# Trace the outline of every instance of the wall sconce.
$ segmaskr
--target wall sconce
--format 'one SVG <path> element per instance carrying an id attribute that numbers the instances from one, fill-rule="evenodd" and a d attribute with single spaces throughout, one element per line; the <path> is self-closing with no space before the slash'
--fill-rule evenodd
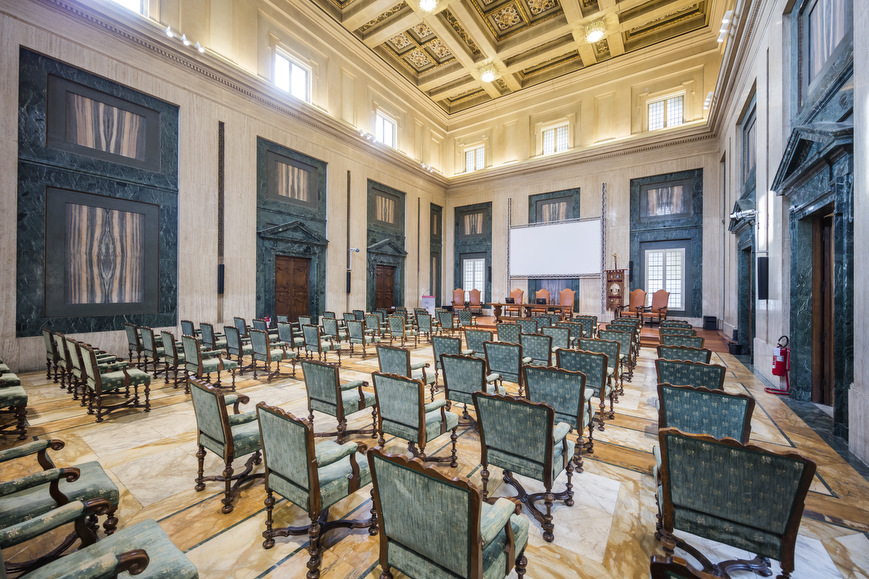
<path id="1" fill-rule="evenodd" d="M 586 30 L 586 41 L 592 44 L 597 42 L 604 38 L 606 34 L 606 26 L 603 20 L 598 20 L 587 25 Z"/>
<path id="2" fill-rule="evenodd" d="M 480 77 L 483 82 L 490 83 L 497 79 L 498 75 L 496 67 L 492 63 L 479 67 Z"/>

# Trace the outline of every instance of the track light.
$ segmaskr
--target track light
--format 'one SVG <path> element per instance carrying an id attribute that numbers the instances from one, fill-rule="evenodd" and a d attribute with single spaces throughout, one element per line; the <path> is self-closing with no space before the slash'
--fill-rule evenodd
<path id="1" fill-rule="evenodd" d="M 174 34 L 170 26 L 167 26 L 165 30 L 166 35 L 170 38 L 174 38 Z"/>
<path id="2" fill-rule="evenodd" d="M 195 47 L 200 53 L 204 53 L 205 51 L 204 47 L 197 41 L 195 45 Z"/>
<path id="3" fill-rule="evenodd" d="M 186 46 L 190 46 L 191 44 L 191 42 L 187 39 L 186 34 L 182 34 L 181 39 L 182 43 Z"/>

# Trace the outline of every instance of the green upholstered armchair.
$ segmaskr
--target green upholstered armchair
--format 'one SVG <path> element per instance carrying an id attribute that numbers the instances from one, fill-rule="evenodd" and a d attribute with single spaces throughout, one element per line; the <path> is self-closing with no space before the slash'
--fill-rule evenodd
<path id="1" fill-rule="evenodd" d="M 684 320 L 667 319 L 662 321 L 659 328 L 683 328 L 692 329 L 693 327 L 690 323 Z"/>
<path id="2" fill-rule="evenodd" d="M 586 351 L 606 354 L 608 363 L 607 373 L 608 379 L 612 383 L 616 401 L 618 400 L 618 395 L 623 393 L 623 387 L 621 367 L 620 343 L 617 341 L 612 341 L 594 338 L 581 338 L 579 341 L 579 349 Z"/>
<path id="3" fill-rule="evenodd" d="M 107 516 L 103 525 L 106 536 L 113 534 L 119 521 L 115 516 L 119 503 L 119 489 L 96 460 L 61 469 L 56 468 L 48 453 L 48 449 L 56 451 L 64 447 L 64 441 L 44 439 L 0 451 L 0 464 L 20 458 L 34 456 L 43 470 L 18 479 L 0 483 L 0 528 L 5 530 L 47 513 L 72 501 L 88 501 L 94 499 L 104 499 L 108 503 L 98 514 Z M 7 562 L 7 571 L 21 571 L 41 565 L 62 555 L 80 536 L 73 532 L 48 553 L 35 560 L 13 564 Z M 85 523 L 90 532 L 95 534 L 97 530 L 97 513 L 90 513 Z M 75 471 L 76 477 L 63 475 Z"/>
<path id="4" fill-rule="evenodd" d="M 250 356 L 253 351 L 250 338 L 243 339 L 235 326 L 224 326 L 224 334 L 227 345 L 226 350 L 228 359 L 232 359 L 235 355 L 239 374 L 243 374 L 246 370 L 254 368 L 255 364 L 252 359 L 249 365 L 244 365 L 244 356 Z"/>
<path id="5" fill-rule="evenodd" d="M 535 334 L 523 334 L 520 334 L 520 341 L 523 351 L 523 356 L 530 359 L 529 364 L 540 366 L 549 366 L 551 362 L 552 348 L 552 339 L 549 335 Z"/>
<path id="6" fill-rule="evenodd" d="M 531 358 L 523 356 L 523 349 L 521 343 L 495 342 L 485 342 L 484 348 L 489 373 L 498 374 L 499 385 L 505 380 L 517 384 L 521 395 L 522 389 L 522 377 L 521 366 L 531 362 Z"/>
<path id="7" fill-rule="evenodd" d="M 186 376 L 184 373 L 179 379 L 179 367 L 183 366 L 185 361 L 182 342 L 176 341 L 173 334 L 164 330 L 161 334 L 164 351 L 164 361 L 166 366 L 165 379 L 165 383 L 169 383 L 169 371 L 173 371 L 173 387 L 178 388 L 179 383 L 183 381 L 186 382 Z"/>
<path id="8" fill-rule="evenodd" d="M 223 335 L 214 332 L 213 325 L 209 323 L 200 322 L 201 338 L 202 347 L 207 350 L 226 350 L 226 341 Z"/>
<path id="9" fill-rule="evenodd" d="M 580 315 L 572 317 L 572 321 L 583 323 L 583 337 L 592 338 L 596 337 L 597 333 L 598 323 L 597 316 L 589 315 Z"/>
<path id="10" fill-rule="evenodd" d="M 498 341 L 518 344 L 520 340 L 521 327 L 518 323 L 510 322 L 501 322 L 496 324 L 496 328 Z"/>
<path id="11" fill-rule="evenodd" d="M 376 312 L 371 314 L 364 314 L 365 327 L 365 331 L 367 334 L 377 336 L 382 338 L 385 337 L 384 328 L 380 317 Z"/>
<path id="12" fill-rule="evenodd" d="M 196 329 L 192 321 L 188 320 L 180 320 L 181 328 L 181 335 L 190 335 L 198 337 L 202 336 L 201 335 L 201 330 Z"/>
<path id="13" fill-rule="evenodd" d="M 178 579 L 198 579 L 198 570 L 174 544 L 155 520 L 146 520 L 97 542 L 90 539 L 84 547 L 73 553 L 39 567 L 27 574 L 30 579 L 102 579 L 130 574 L 145 579 L 167 578 Z M 0 530 L 0 545 L 6 547 L 40 535 L 64 522 L 72 522 L 86 533 L 86 529 L 81 522 L 87 515 L 100 512 L 107 503 L 101 499 L 95 499 L 85 502 L 75 501 L 11 528 Z M 0 565 L 4 563 L 0 554 Z"/>
<path id="14" fill-rule="evenodd" d="M 152 374 L 155 379 L 159 374 L 166 371 L 165 366 L 161 369 L 159 364 L 165 356 L 165 348 L 162 344 L 162 338 L 158 339 L 155 336 L 152 328 L 144 326 L 140 326 L 144 362 L 142 367 L 143 371 L 148 372 L 148 366 L 150 362 L 154 367 Z"/>
<path id="15" fill-rule="evenodd" d="M 815 463 L 795 453 L 774 453 L 753 445 L 745 445 L 731 438 L 718 439 L 704 434 L 686 434 L 674 428 L 662 428 L 658 434 L 661 453 L 661 485 L 657 488 L 662 520 L 660 539 L 666 553 L 671 555 L 677 546 L 702 563 L 705 572 L 714 571 L 718 574 L 738 569 L 746 569 L 769 575 L 769 557 L 781 562 L 782 578 L 787 579 L 794 569 L 795 544 L 808 490 L 816 469 Z M 694 547 L 673 534 L 676 529 L 754 553 L 754 560 L 729 560 L 714 564 Z"/>
<path id="16" fill-rule="evenodd" d="M 263 319 L 256 319 L 256 318 L 252 320 L 253 329 L 261 330 L 267 333 L 271 342 L 275 342 L 279 341 L 278 333 L 276 328 L 269 328 L 267 322 Z"/>
<path id="17" fill-rule="evenodd" d="M 358 309 L 357 309 L 352 310 L 352 311 L 358 321 L 365 321 L 365 314 L 364 310 Z"/>
<path id="18" fill-rule="evenodd" d="M 701 386 L 710 389 L 723 390 L 726 370 L 725 366 L 686 361 L 659 359 L 655 360 L 658 383 L 667 383 L 675 385 Z"/>
<path id="19" fill-rule="evenodd" d="M 420 335 L 425 335 L 430 343 L 436 328 L 432 316 L 423 310 L 422 312 L 415 313 L 415 319 L 418 331 Z"/>
<path id="20" fill-rule="evenodd" d="M 10 385 L 0 384 L 0 415 L 11 415 L 13 420 L 0 424 L 0 434 L 5 434 L 7 431 L 18 435 L 18 440 L 23 440 L 27 438 L 27 424 L 26 419 L 28 399 L 27 393 L 21 385 Z M 3 374 L 3 376 L 7 376 L 11 374 Z"/>
<path id="21" fill-rule="evenodd" d="M 433 355 L 435 362 L 435 380 L 437 381 L 439 372 L 442 368 L 441 363 L 441 357 L 443 354 L 458 355 L 472 355 L 472 350 L 462 350 L 461 345 L 461 338 L 446 336 L 433 336 L 432 341 Z"/>
<path id="22" fill-rule="evenodd" d="M 337 436 L 337 441 L 340 445 L 347 434 L 370 434 L 376 439 L 376 400 L 374 394 L 362 389 L 368 386 L 366 381 L 356 380 L 341 385 L 338 366 L 322 362 L 305 360 L 301 362 L 307 392 L 309 413 L 308 420 L 313 427 L 314 421 L 314 410 L 336 417 L 338 422 L 337 431 L 317 434 L 315 436 Z M 347 417 L 368 408 L 372 411 L 372 429 L 363 429 L 347 430 Z"/>
<path id="23" fill-rule="evenodd" d="M 555 421 L 569 424 L 572 432 L 576 431 L 577 439 L 574 456 L 574 464 L 576 472 L 583 472 L 582 448 L 586 448 L 588 453 L 593 453 L 594 411 L 591 404 L 592 389 L 586 387 L 586 377 L 584 373 L 553 367 L 526 366 L 522 369 L 525 375 L 526 395 L 530 401 L 548 404 L 555 412 Z M 583 431 L 588 428 L 588 438 L 583 442 Z"/>
<path id="24" fill-rule="evenodd" d="M 333 318 L 326 317 L 322 318 L 323 337 L 330 339 L 336 342 L 346 341 L 348 338 L 347 329 L 339 327 L 337 319 Z"/>
<path id="25" fill-rule="evenodd" d="M 354 356 L 354 347 L 359 344 L 362 349 L 361 355 L 363 359 L 367 356 L 367 344 L 379 344 L 381 339 L 380 336 L 374 333 L 366 333 L 364 322 L 356 320 L 347 320 L 346 324 L 349 337 L 350 349 L 350 356 Z"/>
<path id="26" fill-rule="evenodd" d="M 404 348 L 400 348 L 395 346 L 377 345 L 377 351 L 380 373 L 395 374 L 422 381 L 424 384 L 429 386 L 432 400 L 434 400 L 436 390 L 435 379 L 435 374 L 429 371 L 430 365 L 428 362 L 421 362 L 411 363 L 410 351 Z"/>
<path id="27" fill-rule="evenodd" d="M 312 358 L 313 353 L 317 353 L 318 360 L 325 361 L 328 352 L 333 352 L 337 354 L 338 362 L 339 367 L 341 364 L 341 359 L 342 345 L 336 341 L 322 335 L 319 326 L 311 324 L 303 324 L 302 328 L 304 339 L 304 347 L 308 359 Z"/>
<path id="28" fill-rule="evenodd" d="M 661 557 L 654 554 L 651 558 L 649 573 L 650 579 L 712 579 L 717 576 L 692 568 L 684 559 L 677 557 Z"/>
<path id="29" fill-rule="evenodd" d="M 52 332 L 46 328 L 43 328 L 42 333 L 44 340 L 46 363 L 46 380 L 53 379 L 56 384 L 59 380 L 59 372 L 58 367 L 59 357 L 53 337 Z M 52 366 L 53 368 L 53 376 L 52 373 Z"/>
<path id="30" fill-rule="evenodd" d="M 253 368 L 253 378 L 257 378 L 258 363 L 263 363 L 268 382 L 274 377 L 281 374 L 280 362 L 286 360 L 290 360 L 292 365 L 292 376 L 295 377 L 296 363 L 296 353 L 287 349 L 287 344 L 280 342 L 274 343 L 270 342 L 268 333 L 262 330 L 256 329 L 251 329 L 249 333 L 252 348 L 251 359 L 251 364 Z M 274 369 L 271 368 L 274 363 Z"/>
<path id="31" fill-rule="evenodd" d="M 67 348 L 65 336 L 57 331 L 53 335 L 53 339 L 55 343 L 55 347 L 58 354 L 58 368 L 60 376 L 60 389 L 66 388 L 68 393 L 72 394 L 74 389 L 73 383 L 71 379 L 71 371 L 72 367 Z"/>
<path id="32" fill-rule="evenodd" d="M 634 360 L 633 355 L 633 333 L 628 331 L 610 330 L 599 330 L 598 334 L 599 339 L 618 342 L 620 346 L 619 351 L 620 358 L 619 363 L 621 370 L 621 374 L 618 379 L 623 380 L 626 374 L 628 381 L 632 381 Z"/>
<path id="33" fill-rule="evenodd" d="M 230 359 L 223 359 L 223 350 L 203 350 L 200 344 L 200 339 L 185 334 L 182 338 L 182 343 L 185 361 L 185 370 L 197 378 L 206 380 L 214 386 L 220 388 L 225 388 L 222 384 L 220 374 L 224 369 L 231 372 L 231 383 L 230 390 L 235 391 L 235 380 L 238 363 Z M 216 373 L 216 381 L 210 382 L 211 373 Z M 189 383 L 185 389 L 185 393 L 189 393 Z"/>
<path id="34" fill-rule="evenodd" d="M 197 427 L 198 450 L 196 454 L 198 465 L 195 489 L 198 493 L 205 489 L 205 481 L 219 481 L 225 484 L 222 512 L 226 514 L 232 512 L 234 499 L 243 484 L 265 477 L 263 473 L 252 474 L 253 468 L 262 462 L 260 437 L 255 411 L 240 413 L 239 404 L 247 404 L 249 400 L 248 396 L 234 394 L 224 395 L 221 391 L 198 379 L 192 378 L 189 381 Z M 206 449 L 223 459 L 225 466 L 222 476 L 204 476 L 204 463 L 206 455 Z M 240 458 L 249 455 L 242 472 L 235 474 L 232 464 L 236 458 Z M 233 404 L 234 414 L 230 416 L 227 409 L 228 404 Z"/>
<path id="35" fill-rule="evenodd" d="M 388 318 L 390 344 L 399 339 L 400 339 L 402 348 L 404 346 L 410 335 L 414 340 L 414 347 L 418 347 L 418 331 L 407 327 L 404 316 L 400 315 L 390 315 Z"/>
<path id="36" fill-rule="evenodd" d="M 493 335 L 491 331 L 478 329 L 465 329 L 465 340 L 467 349 L 471 351 L 473 356 L 485 358 L 484 346 L 483 345 L 485 342 L 493 340 Z"/>
<path id="37" fill-rule="evenodd" d="M 378 447 L 368 452 L 368 460 L 374 485 L 374 502 L 380 523 L 380 544 L 379 557 L 383 579 L 392 579 L 393 568 L 409 576 L 430 578 L 443 577 L 476 579 L 506 577 L 515 566 L 518 577 L 525 577 L 527 561 L 524 553 L 528 538 L 529 520 L 520 513 L 521 508 L 504 498 L 486 502 L 476 487 L 465 478 L 444 474 L 423 465 L 422 461 L 384 453 Z"/>
<path id="38" fill-rule="evenodd" d="M 704 346 L 705 339 L 701 337 L 695 336 L 667 335 L 665 334 L 660 336 L 661 344 L 665 346 L 682 346 L 696 348 L 703 348 Z"/>
<path id="39" fill-rule="evenodd" d="M 566 349 L 571 347 L 571 328 L 554 326 L 549 326 L 541 328 L 541 334 L 551 338 L 551 350 L 553 354 L 559 349 Z"/>
<path id="40" fill-rule="evenodd" d="M 556 353 L 556 364 L 559 368 L 582 373 L 586 376 L 586 386 L 600 401 L 598 419 L 600 431 L 604 430 L 604 417 L 614 420 L 614 408 L 615 390 L 612 385 L 612 381 L 608 379 L 608 359 L 606 354 L 581 350 L 560 349 Z M 606 413 L 605 402 L 608 398 L 610 403 L 610 412 Z"/>
<path id="41" fill-rule="evenodd" d="M 669 335 L 676 336 L 696 336 L 696 330 L 690 328 L 678 327 L 664 327 L 659 330 L 661 336 Z"/>
<path id="42" fill-rule="evenodd" d="M 467 410 L 468 403 L 473 405 L 472 394 L 477 391 L 501 393 L 505 393 L 503 387 L 498 385 L 499 374 L 488 373 L 485 360 L 474 356 L 441 354 L 441 362 L 444 372 L 444 378 L 445 398 L 448 402 L 446 409 L 450 409 L 450 402 L 463 403 L 462 418 L 473 421 Z"/>
<path id="43" fill-rule="evenodd" d="M 337 528 L 368 528 L 371 535 L 377 535 L 377 521 L 373 504 L 370 518 L 366 520 L 328 520 L 330 507 L 371 482 L 369 465 L 364 461 L 357 463 L 356 452 L 365 452 L 365 446 L 352 442 L 342 444 L 324 440 L 315 446 L 312 424 L 280 409 L 261 402 L 256 406 L 265 462 L 266 480 L 266 525 L 263 547 L 268 549 L 274 546 L 276 537 L 295 535 L 307 535 L 309 539 L 308 579 L 317 579 L 320 575 L 323 545 L 322 538 L 328 531 Z M 311 524 L 297 527 L 273 528 L 275 493 L 307 512 Z"/>
<path id="44" fill-rule="evenodd" d="M 556 327 L 568 328 L 570 331 L 570 338 L 569 347 L 575 347 L 581 337 L 585 336 L 583 324 L 577 321 L 560 321 L 556 323 Z"/>
<path id="45" fill-rule="evenodd" d="M 150 412 L 150 389 L 151 375 L 138 369 L 123 367 L 116 371 L 110 366 L 105 371 L 100 368 L 95 351 L 89 347 L 79 344 L 79 349 L 84 368 L 85 378 L 85 387 L 83 391 L 83 396 L 87 395 L 88 414 L 93 414 L 96 407 L 96 422 L 103 422 L 103 414 L 107 415 L 115 410 L 130 407 L 137 407 L 141 405 L 139 394 L 139 386 L 143 386 L 144 402 L 143 412 Z M 106 403 L 105 396 L 124 396 L 125 400 L 110 404 Z M 131 385 L 134 391 L 131 397 L 130 390 Z"/>
<path id="46" fill-rule="evenodd" d="M 436 313 L 437 315 L 438 324 L 440 325 L 442 332 L 448 332 L 452 335 L 456 330 L 453 313 L 448 311 L 440 311 Z"/>
<path id="47" fill-rule="evenodd" d="M 631 318 L 614 318 L 605 328 L 610 330 L 614 329 L 618 331 L 631 331 L 633 334 L 633 356 L 635 360 L 638 355 L 641 341 L 642 324 L 639 319 Z"/>
<path id="48" fill-rule="evenodd" d="M 458 327 L 466 327 L 475 326 L 476 324 L 472 311 L 468 309 L 461 309 L 457 311 Z"/>
<path id="49" fill-rule="evenodd" d="M 574 443 L 566 436 L 572 427 L 566 422 L 555 422 L 555 411 L 551 406 L 522 398 L 477 392 L 473 394 L 480 432 L 483 498 L 488 496 L 489 465 L 503 469 L 503 480 L 517 491 L 517 499 L 525 505 L 530 513 L 542 526 L 544 540 L 550 542 L 554 539 L 552 509 L 554 500 L 562 500 L 569 506 L 574 505 L 572 485 Z M 542 482 L 546 490 L 542 493 L 529 494 L 513 476 L 514 472 Z M 556 494 L 552 492 L 554 481 L 567 470 L 566 490 Z M 534 503 L 544 500 L 545 512 L 541 511 Z"/>
<path id="50" fill-rule="evenodd" d="M 446 400 L 442 399 L 425 404 L 424 382 L 400 375 L 375 372 L 373 376 L 377 403 L 379 443 L 382 447 L 385 443 L 384 434 L 390 434 L 408 440 L 408 449 L 414 456 L 430 462 L 448 462 L 453 469 L 458 465 L 456 448 L 458 415 L 446 411 Z M 447 432 L 449 430 L 452 447 L 450 457 L 434 457 L 426 456 L 425 451 L 427 444 Z"/>
<path id="51" fill-rule="evenodd" d="M 356 316 L 357 315 L 352 312 L 343 312 L 342 317 L 344 326 L 346 326 L 347 322 L 350 321 L 364 321 L 364 312 L 363 315 L 363 320 L 358 320 Z"/>
<path id="52" fill-rule="evenodd" d="M 82 406 L 86 406 L 86 398 L 87 390 L 85 386 L 85 375 L 83 359 L 83 355 L 81 351 L 81 347 L 88 347 L 88 345 L 69 338 L 65 338 L 66 344 L 66 354 L 70 364 L 70 375 L 73 397 L 74 400 L 78 399 L 78 394 L 81 389 Z M 102 352 L 98 350 L 94 350 L 98 367 L 101 372 L 117 371 L 128 366 L 126 361 L 117 361 L 116 357 Z"/>
<path id="53" fill-rule="evenodd" d="M 278 321 L 277 323 L 278 337 L 279 341 L 287 344 L 296 350 L 298 356 L 302 347 L 304 346 L 304 337 L 302 336 L 300 331 L 296 331 L 291 323 L 283 321 Z"/>
<path id="54" fill-rule="evenodd" d="M 233 318 L 233 324 L 239 332 L 242 339 L 248 339 L 248 327 L 244 318 L 238 317 L 237 316 Z"/>
<path id="55" fill-rule="evenodd" d="M 702 348 L 694 348 L 682 346 L 658 346 L 657 351 L 658 357 L 664 359 L 672 360 L 689 361 L 709 364 L 711 360 L 711 350 Z"/>
<path id="56" fill-rule="evenodd" d="M 135 353 L 137 357 L 136 366 L 140 366 L 141 362 L 142 348 L 141 340 L 135 325 L 130 323 L 125 323 L 124 328 L 128 342 L 129 358 L 129 363 L 133 365 L 133 354 Z"/>
<path id="57" fill-rule="evenodd" d="M 530 334 L 534 334 L 538 333 L 538 329 L 539 323 L 537 319 L 519 318 L 517 322 L 521 329 L 521 333 Z"/>
<path id="58" fill-rule="evenodd" d="M 550 317 L 544 313 L 540 313 L 532 316 L 532 319 L 537 322 L 538 331 L 543 327 L 547 327 L 552 325 L 552 321 Z"/>

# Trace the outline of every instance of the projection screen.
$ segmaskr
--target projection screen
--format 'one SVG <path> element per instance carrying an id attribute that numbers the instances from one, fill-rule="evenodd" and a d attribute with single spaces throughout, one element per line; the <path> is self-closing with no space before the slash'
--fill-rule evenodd
<path id="1" fill-rule="evenodd" d="M 541 224 L 533 224 L 510 227 L 508 252 L 509 256 L 509 277 L 595 277 L 601 275 L 602 251 L 602 227 L 600 218 Z"/>

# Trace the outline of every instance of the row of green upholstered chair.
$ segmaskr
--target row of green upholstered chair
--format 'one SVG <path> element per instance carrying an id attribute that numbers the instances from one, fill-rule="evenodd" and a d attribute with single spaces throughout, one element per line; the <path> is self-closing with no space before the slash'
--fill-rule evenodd
<path id="1" fill-rule="evenodd" d="M 115 533 L 118 521 L 115 516 L 119 503 L 119 490 L 97 461 L 57 469 L 47 451 L 61 449 L 65 444 L 58 440 L 39 440 L 0 452 L 0 463 L 35 455 L 42 471 L 0 484 L 0 548 L 6 549 L 72 523 L 74 530 L 46 554 L 32 560 L 15 562 L 0 560 L 2 577 L 7 573 L 27 573 L 27 577 L 48 578 L 68 578 L 109 577 L 127 569 L 144 577 L 165 577 L 192 578 L 198 576 L 196 569 L 171 542 L 154 521 L 147 521 Z M 106 537 L 97 543 L 98 516 L 106 516 L 103 526 Z M 56 560 L 70 549 L 78 541 L 80 550 Z"/>
<path id="2" fill-rule="evenodd" d="M 411 355 L 409 350 L 400 347 L 381 344 L 376 346 L 380 373 L 395 374 L 422 381 L 425 385 L 429 386 L 431 393 L 431 399 L 434 400 L 436 389 L 436 372 L 431 370 L 431 365 L 427 362 L 411 362 Z"/>
<path id="3" fill-rule="evenodd" d="M 12 433 L 17 434 L 19 440 L 24 440 L 27 436 L 26 408 L 28 403 L 28 397 L 17 375 L 12 372 L 9 366 L 0 359 L 0 416 L 12 416 L 11 420 L 0 423 L 0 434 Z"/>

